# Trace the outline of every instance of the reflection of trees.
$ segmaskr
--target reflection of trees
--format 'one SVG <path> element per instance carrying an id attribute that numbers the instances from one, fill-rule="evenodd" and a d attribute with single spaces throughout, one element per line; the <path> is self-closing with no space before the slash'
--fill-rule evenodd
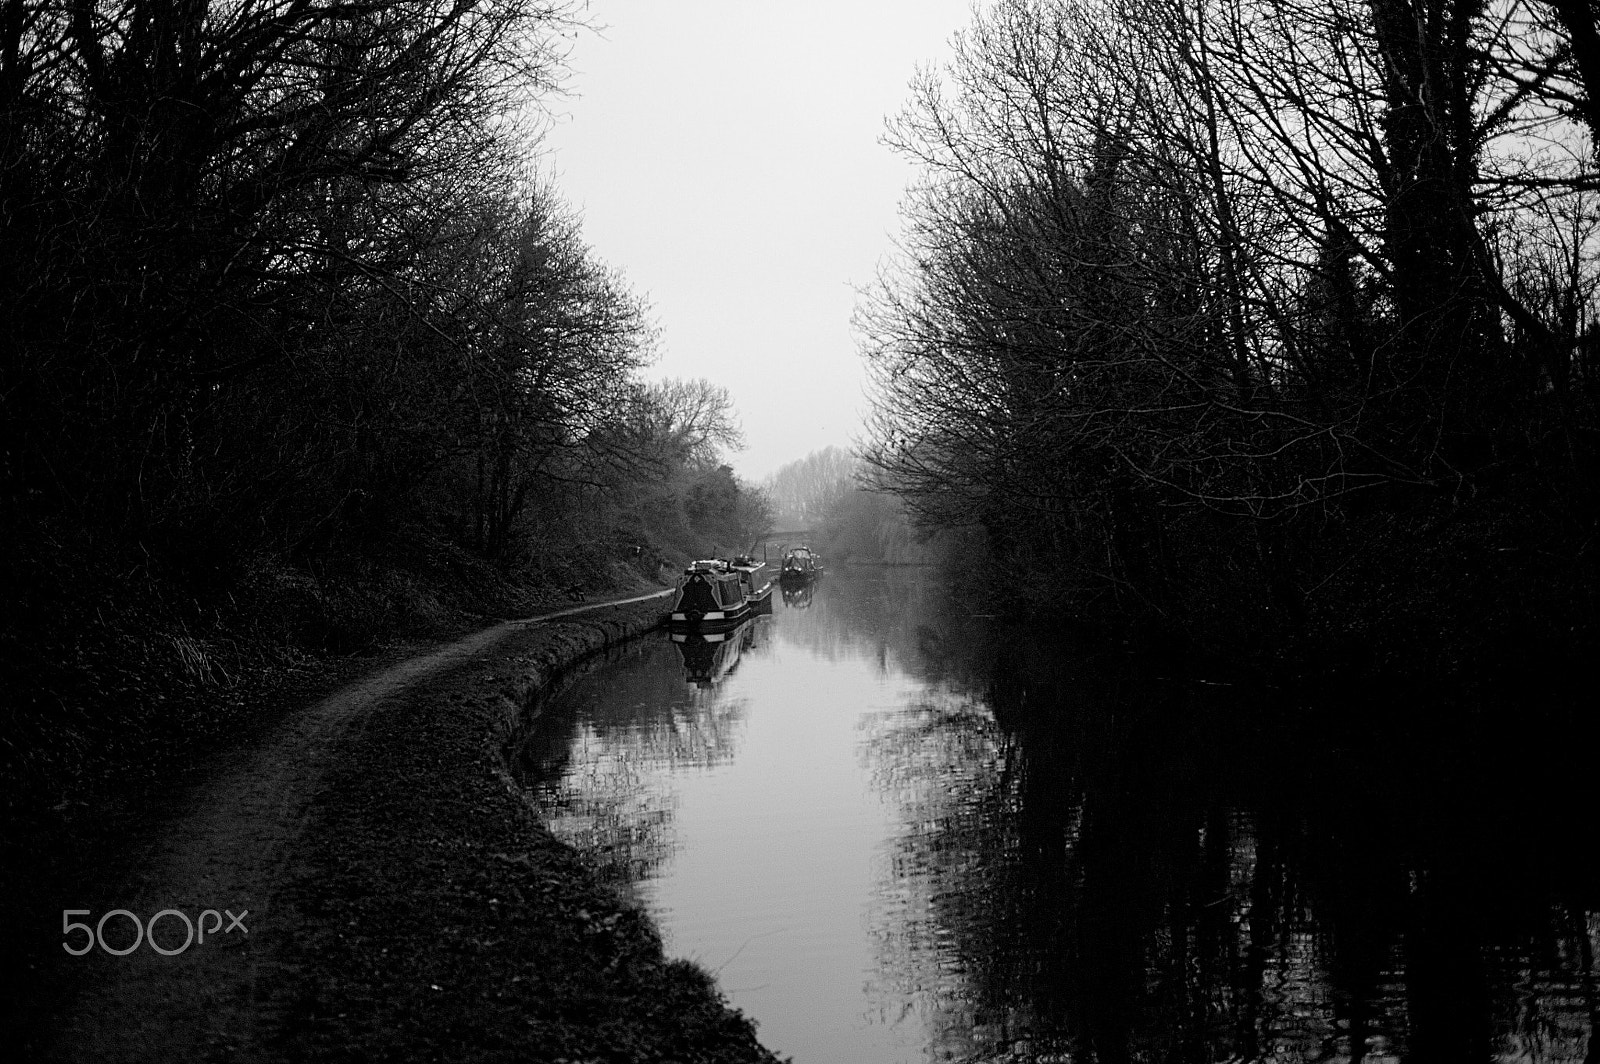
<path id="1" fill-rule="evenodd" d="M 1224 726 L 1242 708 L 1211 703 L 1180 688 L 1082 670 L 1066 688 L 1010 677 L 991 685 L 988 705 L 946 692 L 872 719 L 867 748 L 877 786 L 897 804 L 901 819 L 871 916 L 881 969 L 872 991 L 887 1019 L 915 1011 L 929 1028 L 929 1059 L 1020 1060 L 1065 1053 L 1079 1060 L 1598 1060 L 1593 952 L 1600 944 L 1600 891 L 1588 842 L 1594 801 L 1579 784 L 1522 797 L 1487 785 L 1504 746 L 1486 742 L 1475 761 L 1459 749 L 1433 769 L 1422 760 L 1428 743 L 1373 758 L 1281 726 L 1263 736 Z"/>
<path id="2" fill-rule="evenodd" d="M 684 683 L 679 650 L 664 637 L 608 661 L 604 669 L 578 679 L 544 705 L 535 727 L 514 752 L 513 769 L 556 834 L 592 856 L 616 882 L 635 882 L 650 875 L 672 853 L 672 772 L 688 767 L 710 767 L 732 760 L 743 725 L 746 706 L 741 698 L 728 698 L 718 686 L 697 687 Z M 735 633 L 746 654 L 760 649 L 754 626 Z"/>
<path id="3" fill-rule="evenodd" d="M 673 795 L 662 787 L 650 786 L 650 768 L 611 748 L 606 738 L 585 725 L 571 736 L 570 771 L 542 782 L 534 791 L 535 799 L 548 826 L 559 837 L 591 858 L 610 882 L 632 885 L 649 877 L 672 855 L 671 827 Z"/>
<path id="4" fill-rule="evenodd" d="M 986 660 L 992 617 L 976 616 L 994 608 L 992 603 L 977 603 L 964 597 L 952 598 L 939 580 L 930 578 L 930 570 L 918 568 L 837 567 L 818 582 L 802 608 L 799 602 L 790 603 L 787 589 L 781 627 L 785 638 L 831 661 L 853 656 L 875 659 L 886 668 L 892 664 L 929 683 L 947 683 L 986 674 L 976 663 Z"/>
<path id="5" fill-rule="evenodd" d="M 902 833 L 890 854 L 886 879 L 878 885 L 871 905 L 870 932 L 882 964 L 869 991 L 885 1021 L 897 1021 L 914 1011 L 929 1030 L 933 1057 L 967 1059 L 987 1041 L 1000 1041 L 1013 1027 L 1014 1014 L 1030 1008 L 1026 997 L 998 996 L 980 1000 L 971 993 L 970 957 L 1005 957 L 1005 940 L 1024 926 L 1008 908 L 1022 893 L 1003 883 L 1015 870 L 1019 839 L 1014 747 L 981 706 L 950 692 L 932 692 L 902 711 L 877 715 L 866 724 L 875 785 L 899 806 Z"/>

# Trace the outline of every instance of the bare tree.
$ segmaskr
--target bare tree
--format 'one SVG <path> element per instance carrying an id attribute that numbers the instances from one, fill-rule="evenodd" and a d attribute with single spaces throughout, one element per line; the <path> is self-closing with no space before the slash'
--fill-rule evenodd
<path id="1" fill-rule="evenodd" d="M 560 64 L 557 31 L 571 19 L 561 0 L 385 0 L 368 4 L 257 0 L 221 6 L 142 0 L 8 0 L 0 30 L 0 199 L 6 216 L 0 261 L 8 297 L 0 326 L 13 352 L 3 371 L 10 476 L 82 514 L 86 524 L 154 545 L 185 525 L 218 524 L 212 495 L 248 479 L 284 484 L 306 476 L 316 446 L 305 446 L 288 399 L 335 362 L 352 369 L 384 358 L 360 339 L 377 306 L 390 307 L 384 336 L 449 333 L 439 321 L 449 301 L 429 271 L 464 234 L 447 220 L 454 207 L 506 195 L 517 182 L 512 110 L 551 86 Z M 246 444 L 236 429 L 244 421 L 267 433 Z M 303 508 L 301 519 L 319 521 L 328 507 Z"/>
<path id="2" fill-rule="evenodd" d="M 1078 582 L 1156 608 L 1185 599 L 1184 581 L 1204 567 L 1251 572 L 1271 608 L 1296 616 L 1304 583 L 1321 581 L 1291 542 L 1357 494 L 1458 491 L 1465 478 L 1489 474 L 1559 432 L 1570 460 L 1578 409 L 1566 395 L 1584 357 L 1594 270 L 1582 203 L 1593 187 L 1587 143 L 1573 150 L 1574 112 L 1585 99 L 1572 29 L 1538 5 L 1440 0 L 1319 4 L 1282 0 L 1010 0 L 988 7 L 958 44 L 948 69 L 925 74 L 889 142 L 923 166 L 900 257 L 862 305 L 861 322 L 876 391 L 871 459 L 928 523 L 983 526 L 1001 557 L 1073 560 Z"/>
<path id="3" fill-rule="evenodd" d="M 788 463 L 767 478 L 764 485 L 777 509 L 777 519 L 787 529 L 815 528 L 826 517 L 842 496 L 855 486 L 861 463 L 853 454 L 842 448 L 830 446 Z"/>

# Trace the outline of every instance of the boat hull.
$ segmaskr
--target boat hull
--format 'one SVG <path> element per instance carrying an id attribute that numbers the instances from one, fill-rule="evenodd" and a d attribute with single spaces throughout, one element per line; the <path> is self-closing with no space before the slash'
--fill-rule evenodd
<path id="1" fill-rule="evenodd" d="M 737 607 L 715 611 L 673 610 L 666 615 L 666 624 L 672 629 L 719 630 L 734 627 L 754 615 L 754 606 L 748 601 Z"/>
<path id="2" fill-rule="evenodd" d="M 717 560 L 694 563 L 688 568 L 679 584 L 676 600 L 666 615 L 665 622 L 672 629 L 704 631 L 732 628 L 760 611 L 770 610 L 771 584 L 766 584 L 758 588 L 755 583 L 760 566 L 739 567 Z"/>

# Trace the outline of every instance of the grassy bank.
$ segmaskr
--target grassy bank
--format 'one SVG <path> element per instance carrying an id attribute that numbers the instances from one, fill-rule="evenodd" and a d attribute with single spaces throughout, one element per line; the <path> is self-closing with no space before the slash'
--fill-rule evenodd
<path id="1" fill-rule="evenodd" d="M 411 646 L 566 604 L 579 592 L 595 596 L 646 589 L 655 573 L 600 551 L 547 568 L 496 566 L 443 542 L 411 540 L 380 545 L 384 549 L 295 560 L 262 551 L 215 569 L 142 563 L 36 533 L 8 541 L 13 586 L 5 618 L 0 619 L 0 688 L 7 696 L 0 708 L 0 807 L 24 821 L 84 809 L 152 787 L 261 723 L 261 697 L 279 689 L 296 690 Z"/>

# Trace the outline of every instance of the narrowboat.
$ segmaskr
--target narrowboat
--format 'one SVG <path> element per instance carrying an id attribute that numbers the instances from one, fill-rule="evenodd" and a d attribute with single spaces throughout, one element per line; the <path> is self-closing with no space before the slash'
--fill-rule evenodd
<path id="1" fill-rule="evenodd" d="M 779 578 L 781 582 L 788 584 L 809 582 L 817 577 L 822 570 L 821 558 L 804 546 L 789 549 L 782 561 Z"/>
<path id="2" fill-rule="evenodd" d="M 772 612 L 773 583 L 766 575 L 766 562 L 757 560 L 747 555 L 738 555 L 730 563 L 731 568 L 740 573 L 744 584 L 746 597 L 751 603 L 753 612 L 759 614 Z"/>
<path id="3" fill-rule="evenodd" d="M 760 610 L 770 609 L 771 583 L 760 583 L 759 576 L 762 566 L 741 557 L 742 566 L 720 559 L 699 560 L 687 566 L 677 585 L 677 593 L 666 622 L 672 627 L 731 627 Z"/>

